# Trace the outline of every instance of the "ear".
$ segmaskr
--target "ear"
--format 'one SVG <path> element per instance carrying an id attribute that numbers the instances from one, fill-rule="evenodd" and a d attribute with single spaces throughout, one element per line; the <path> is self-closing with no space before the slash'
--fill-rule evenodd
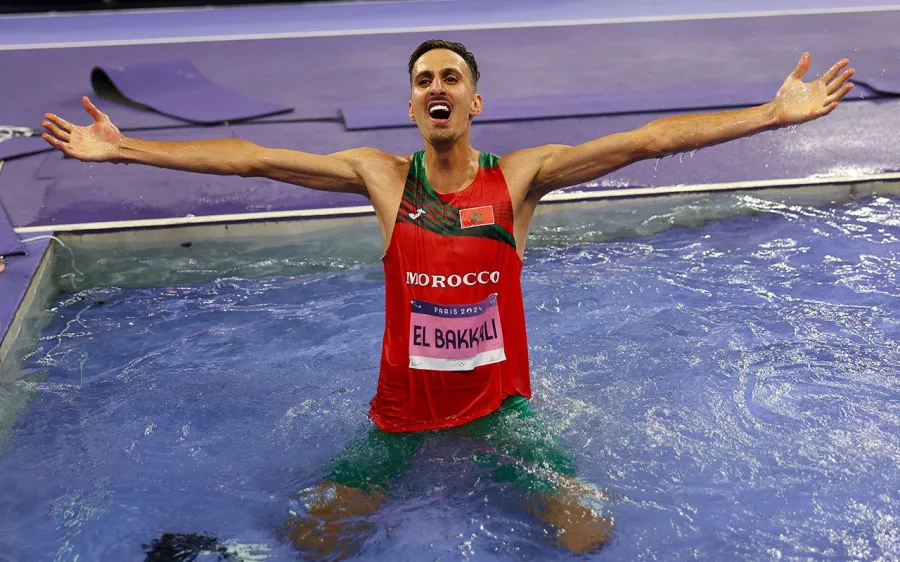
<path id="1" fill-rule="evenodd" d="M 408 114 L 410 121 L 411 121 L 415 122 L 415 118 L 413 112 L 412 106 L 412 102 L 411 99 L 408 103 Z"/>
<path id="2" fill-rule="evenodd" d="M 478 115 L 482 112 L 483 108 L 483 101 L 481 95 L 476 93 L 471 106 L 470 112 L 470 116 L 473 117 Z"/>

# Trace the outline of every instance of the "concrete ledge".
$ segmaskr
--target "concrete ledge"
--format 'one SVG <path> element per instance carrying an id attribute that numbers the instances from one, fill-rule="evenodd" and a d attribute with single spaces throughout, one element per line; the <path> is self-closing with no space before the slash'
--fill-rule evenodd
<path id="1" fill-rule="evenodd" d="M 54 250 L 49 238 L 26 243 L 29 255 L 10 259 L 6 270 L 0 277 L 0 292 L 4 314 L 0 319 L 0 382 L 11 378 L 27 352 L 32 347 L 37 335 L 47 322 L 46 309 L 57 293 L 52 274 L 54 259 Z"/>

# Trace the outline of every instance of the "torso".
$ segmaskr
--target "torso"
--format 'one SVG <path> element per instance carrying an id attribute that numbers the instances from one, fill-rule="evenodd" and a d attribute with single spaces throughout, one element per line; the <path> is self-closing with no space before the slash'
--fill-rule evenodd
<path id="1" fill-rule="evenodd" d="M 406 178 L 413 156 L 395 156 L 382 153 L 381 157 L 369 167 L 365 178 L 369 199 L 375 210 L 382 235 L 383 250 L 388 251 L 395 223 L 396 213 L 401 201 Z M 528 190 L 535 173 L 526 153 L 516 153 L 499 159 L 499 165 L 508 186 L 514 217 L 516 247 L 520 258 L 524 257 L 528 229 L 538 201 L 528 197 Z M 464 189 L 469 182 L 462 182 L 454 189 L 441 189 L 440 193 L 447 194 Z M 433 184 L 440 183 L 434 180 Z"/>
<path id="2" fill-rule="evenodd" d="M 472 182 L 450 193 L 436 192 L 424 171 L 424 152 L 409 157 L 394 159 L 391 174 L 373 165 L 368 172 L 384 182 L 367 182 L 368 193 L 380 221 L 383 236 L 386 283 L 386 322 L 378 391 L 372 403 L 372 417 L 380 428 L 392 431 L 414 431 L 459 425 L 495 410 L 503 399 L 512 395 L 531 396 L 520 277 L 525 236 L 534 206 L 527 201 L 521 173 L 511 170 L 512 183 L 507 178 L 507 166 L 494 155 L 480 153 L 480 170 Z M 465 341 L 451 345 L 442 339 L 451 332 Z"/>

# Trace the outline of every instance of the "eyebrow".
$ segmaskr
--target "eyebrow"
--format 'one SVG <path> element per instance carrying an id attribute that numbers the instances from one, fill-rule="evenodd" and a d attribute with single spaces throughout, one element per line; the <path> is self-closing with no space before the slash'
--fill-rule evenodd
<path id="1" fill-rule="evenodd" d="M 463 75 L 458 69 L 451 67 L 446 67 L 439 70 L 440 73 L 445 74 L 455 74 L 461 76 Z M 431 70 L 422 70 L 415 74 L 414 79 L 417 79 L 423 76 L 429 76 L 435 73 Z"/>

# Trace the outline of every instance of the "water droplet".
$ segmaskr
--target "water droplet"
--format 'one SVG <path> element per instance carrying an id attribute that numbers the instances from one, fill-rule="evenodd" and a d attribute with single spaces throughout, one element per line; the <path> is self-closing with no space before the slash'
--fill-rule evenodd
<path id="1" fill-rule="evenodd" d="M 656 161 L 654 169 L 654 173 L 655 172 L 658 170 L 658 166 L 661 160 L 661 158 L 657 158 Z"/>
<path id="2" fill-rule="evenodd" d="M 683 163 L 683 157 L 684 153 L 679 153 L 679 162 L 680 164 Z"/>

